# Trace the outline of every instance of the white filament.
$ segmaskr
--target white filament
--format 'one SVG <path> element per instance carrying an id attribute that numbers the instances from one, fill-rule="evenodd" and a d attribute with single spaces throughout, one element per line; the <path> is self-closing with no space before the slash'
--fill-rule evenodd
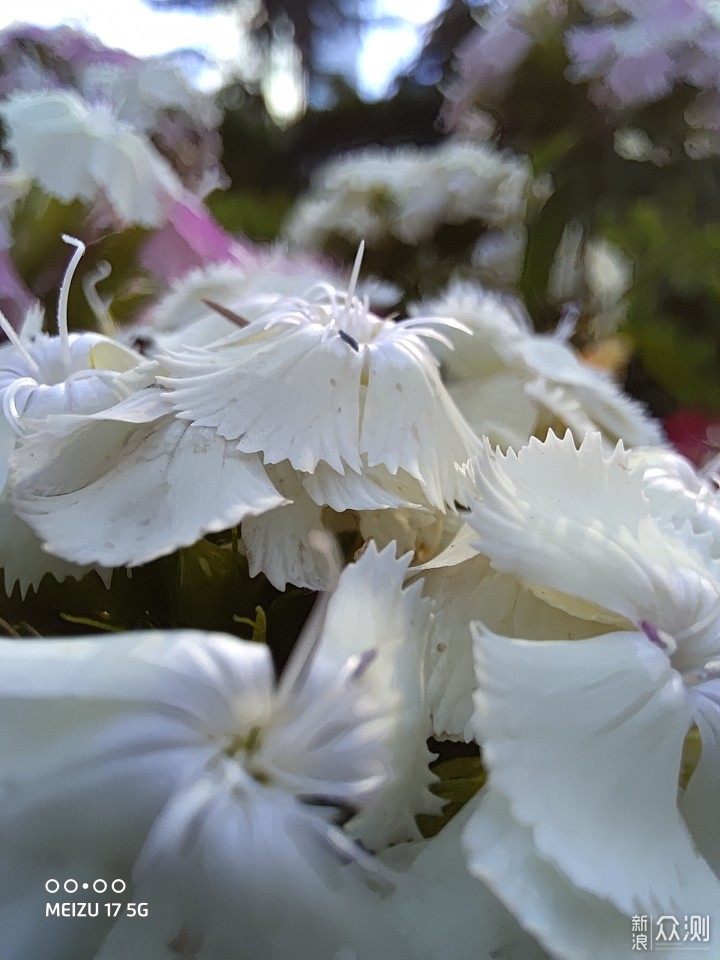
<path id="1" fill-rule="evenodd" d="M 40 374 L 40 367 L 30 353 L 20 337 L 4 315 L 0 310 L 0 327 L 7 337 L 10 342 L 13 346 L 23 358 L 31 370 L 37 374 Z"/>
<path id="2" fill-rule="evenodd" d="M 61 285 L 58 303 L 57 324 L 61 347 L 62 362 L 65 369 L 69 374 L 71 365 L 71 357 L 67 315 L 70 286 L 80 260 L 86 249 L 84 242 L 63 233 L 62 240 L 67 243 L 76 247 L 75 251 L 67 268 Z"/>
<path id="3" fill-rule="evenodd" d="M 117 331 L 116 326 L 105 303 L 97 292 L 97 284 L 108 278 L 112 272 L 110 264 L 105 261 L 98 263 L 95 270 L 83 280 L 83 290 L 87 301 L 98 325 L 99 330 L 108 337 L 113 337 Z"/>

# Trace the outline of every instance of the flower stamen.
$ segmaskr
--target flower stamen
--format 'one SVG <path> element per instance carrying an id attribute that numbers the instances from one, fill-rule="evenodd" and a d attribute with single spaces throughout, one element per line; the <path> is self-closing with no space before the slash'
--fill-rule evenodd
<path id="1" fill-rule="evenodd" d="M 101 261 L 93 272 L 83 280 L 83 290 L 88 304 L 98 325 L 98 329 L 106 336 L 112 337 L 116 334 L 117 329 L 106 304 L 98 294 L 97 285 L 111 275 L 112 269 L 108 261 Z"/>
<path id="2" fill-rule="evenodd" d="M 676 645 L 672 637 L 671 637 L 663 631 L 657 629 L 655 625 L 643 619 L 639 624 L 641 630 L 652 643 L 669 656 L 676 651 Z"/>
<path id="3" fill-rule="evenodd" d="M 28 350 L 21 338 L 1 311 L 0 312 L 0 328 L 5 334 L 12 345 L 20 354 L 32 371 L 39 375 L 40 371 L 40 367 Z"/>
<path id="4" fill-rule="evenodd" d="M 60 339 L 62 364 L 69 374 L 71 366 L 71 356 L 68 325 L 68 306 L 70 286 L 78 265 L 87 248 L 82 241 L 63 233 L 62 240 L 67 243 L 76 247 L 75 253 L 73 254 L 62 281 L 59 295 L 57 317 L 58 335 Z"/>
<path id="5" fill-rule="evenodd" d="M 338 333 L 339 337 L 351 347 L 355 352 L 359 352 L 359 345 L 357 341 L 343 330 L 339 328 Z"/>

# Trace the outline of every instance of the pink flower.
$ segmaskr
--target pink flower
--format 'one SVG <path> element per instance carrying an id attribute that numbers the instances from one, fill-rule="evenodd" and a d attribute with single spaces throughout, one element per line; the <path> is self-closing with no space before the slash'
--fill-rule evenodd
<path id="1" fill-rule="evenodd" d="M 720 430 L 720 420 L 696 410 L 680 410 L 665 418 L 664 425 L 668 439 L 679 453 L 698 466 L 708 460 L 713 451 L 712 434 Z"/>
<path id="2" fill-rule="evenodd" d="M 244 261 L 250 253 L 247 243 L 242 244 L 219 226 L 205 207 L 191 193 L 186 193 L 181 200 L 175 202 L 169 211 L 167 222 L 152 235 L 146 244 L 141 255 L 141 262 L 144 267 L 158 277 L 168 281 L 180 278 L 195 268 L 228 261 Z"/>

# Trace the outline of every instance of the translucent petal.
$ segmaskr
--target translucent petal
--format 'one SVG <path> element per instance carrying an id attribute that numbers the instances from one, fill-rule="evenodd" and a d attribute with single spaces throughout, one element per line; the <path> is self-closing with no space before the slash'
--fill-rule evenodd
<path id="1" fill-rule="evenodd" d="M 392 779 L 353 822 L 351 831 L 372 849 L 419 837 L 414 815 L 421 812 L 437 812 L 441 805 L 427 790 L 436 777 L 427 769 L 432 756 L 425 743 L 430 731 L 424 691 L 424 667 L 429 627 L 429 604 L 420 598 L 420 585 L 402 588 L 410 557 L 396 558 L 393 543 L 379 553 L 371 542 L 358 561 L 344 570 L 338 586 L 329 603 L 319 653 L 324 659 L 339 665 L 352 653 L 374 649 L 377 654 L 364 673 L 369 688 L 393 720 L 386 742 L 392 757 Z"/>
<path id="2" fill-rule="evenodd" d="M 411 845 L 416 855 L 411 865 L 397 875 L 394 891 L 386 902 L 393 921 L 400 927 L 412 947 L 415 960 L 446 960 L 450 948 L 454 960 L 479 960 L 492 957 L 522 960 L 545 960 L 546 955 L 484 884 L 470 874 L 466 866 L 461 836 L 473 807 L 470 803 L 432 839 Z"/>
<path id="3" fill-rule="evenodd" d="M 356 510 L 372 510 L 415 505 L 394 489 L 399 486 L 391 475 L 383 476 L 377 467 L 374 471 L 365 468 L 360 473 L 346 468 L 344 474 L 334 471 L 325 463 L 319 463 L 311 474 L 303 478 L 303 486 L 314 502 L 319 505 L 327 505 L 338 512 L 351 509 Z M 407 494 L 419 494 L 418 499 L 422 499 L 421 489 L 411 490 Z"/>
<path id="4" fill-rule="evenodd" d="M 475 377 L 463 379 L 449 384 L 448 391 L 464 417 L 478 435 L 487 437 L 493 445 L 499 445 L 504 449 L 524 445 L 532 434 L 537 420 L 537 407 L 523 391 L 525 378 L 514 372 L 505 372 L 483 378 Z"/>
<path id="5" fill-rule="evenodd" d="M 440 548 L 445 531 L 445 517 L 438 511 L 433 512 L 419 509 L 368 510 L 360 513 L 358 519 L 358 526 L 364 540 L 373 540 L 377 546 L 382 548 L 393 542 L 395 551 L 398 556 L 409 552 L 413 553 L 412 564 L 419 563 L 436 553 Z"/>
<path id="6" fill-rule="evenodd" d="M 468 821 L 463 837 L 469 873 L 484 882 L 515 916 L 519 923 L 545 947 L 551 957 L 570 957 L 574 960 L 632 960 L 638 953 L 632 949 L 631 916 L 624 914 L 609 902 L 575 886 L 549 861 L 540 856 L 534 844 L 531 829 L 514 820 L 503 797 L 489 788 L 471 802 L 474 812 Z M 668 951 L 673 960 L 682 960 L 684 953 Z M 688 907 L 690 913 L 697 913 L 701 908 Z"/>
<path id="7" fill-rule="evenodd" d="M 237 960 L 238 955 L 277 960 L 335 960 L 346 955 L 362 960 L 409 960 L 409 954 L 382 916 L 379 897 L 369 891 L 352 871 L 342 865 L 330 841 L 331 829 L 320 815 L 280 791 L 255 783 L 228 762 L 210 769 L 205 776 L 177 793 L 158 819 L 135 870 L 139 896 L 156 907 L 150 920 L 152 941 L 179 944 L 191 955 L 197 953 L 221 960 Z M 116 960 L 136 960 L 137 944 L 126 930 L 122 950 L 118 950 L 120 929 L 108 942 L 108 956 Z"/>
<path id="8" fill-rule="evenodd" d="M 393 474 L 401 469 L 422 482 L 425 496 L 431 505 L 441 509 L 448 503 L 466 502 L 470 488 L 467 478 L 459 468 L 479 449 L 480 442 L 455 406 L 441 382 L 431 358 L 412 345 L 392 338 L 376 342 L 368 350 L 368 387 L 360 438 L 361 447 L 370 467 L 382 464 Z"/>
<path id="9" fill-rule="evenodd" d="M 242 524 L 242 538 L 246 548 L 251 577 L 262 572 L 277 589 L 283 590 L 288 583 L 314 590 L 326 590 L 332 585 L 325 559 L 309 545 L 309 535 L 314 530 L 323 529 L 323 509 L 312 501 L 305 491 L 299 478 L 286 463 L 268 469 L 276 489 L 285 497 L 285 505 L 253 517 L 247 517 Z"/>
<path id="10" fill-rule="evenodd" d="M 476 735 L 473 723 L 473 694 L 476 688 L 470 621 L 480 620 L 491 630 L 510 637 L 531 636 L 534 641 L 552 638 L 577 639 L 595 635 L 601 631 L 596 624 L 568 615 L 538 598 L 515 576 L 494 572 L 486 557 L 479 556 L 450 567 L 427 570 L 422 576 L 423 592 L 433 603 L 433 617 L 429 655 L 427 693 L 435 737 L 472 741 Z"/>

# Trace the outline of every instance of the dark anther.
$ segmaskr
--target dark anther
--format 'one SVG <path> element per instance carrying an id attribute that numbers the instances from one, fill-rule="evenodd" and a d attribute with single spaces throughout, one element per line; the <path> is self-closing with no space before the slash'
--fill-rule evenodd
<path id="1" fill-rule="evenodd" d="M 151 337 L 143 335 L 136 335 L 132 341 L 131 346 L 143 356 L 147 356 L 150 350 L 154 345 L 154 341 Z"/>
<path id="2" fill-rule="evenodd" d="M 359 346 L 356 340 L 344 331 L 341 328 L 338 332 L 341 339 L 349 345 L 355 352 L 359 352 Z"/>
<path id="3" fill-rule="evenodd" d="M 220 315 L 239 326 L 244 327 L 248 325 L 251 322 L 227 308 L 210 299 L 202 299 L 201 302 Z"/>

